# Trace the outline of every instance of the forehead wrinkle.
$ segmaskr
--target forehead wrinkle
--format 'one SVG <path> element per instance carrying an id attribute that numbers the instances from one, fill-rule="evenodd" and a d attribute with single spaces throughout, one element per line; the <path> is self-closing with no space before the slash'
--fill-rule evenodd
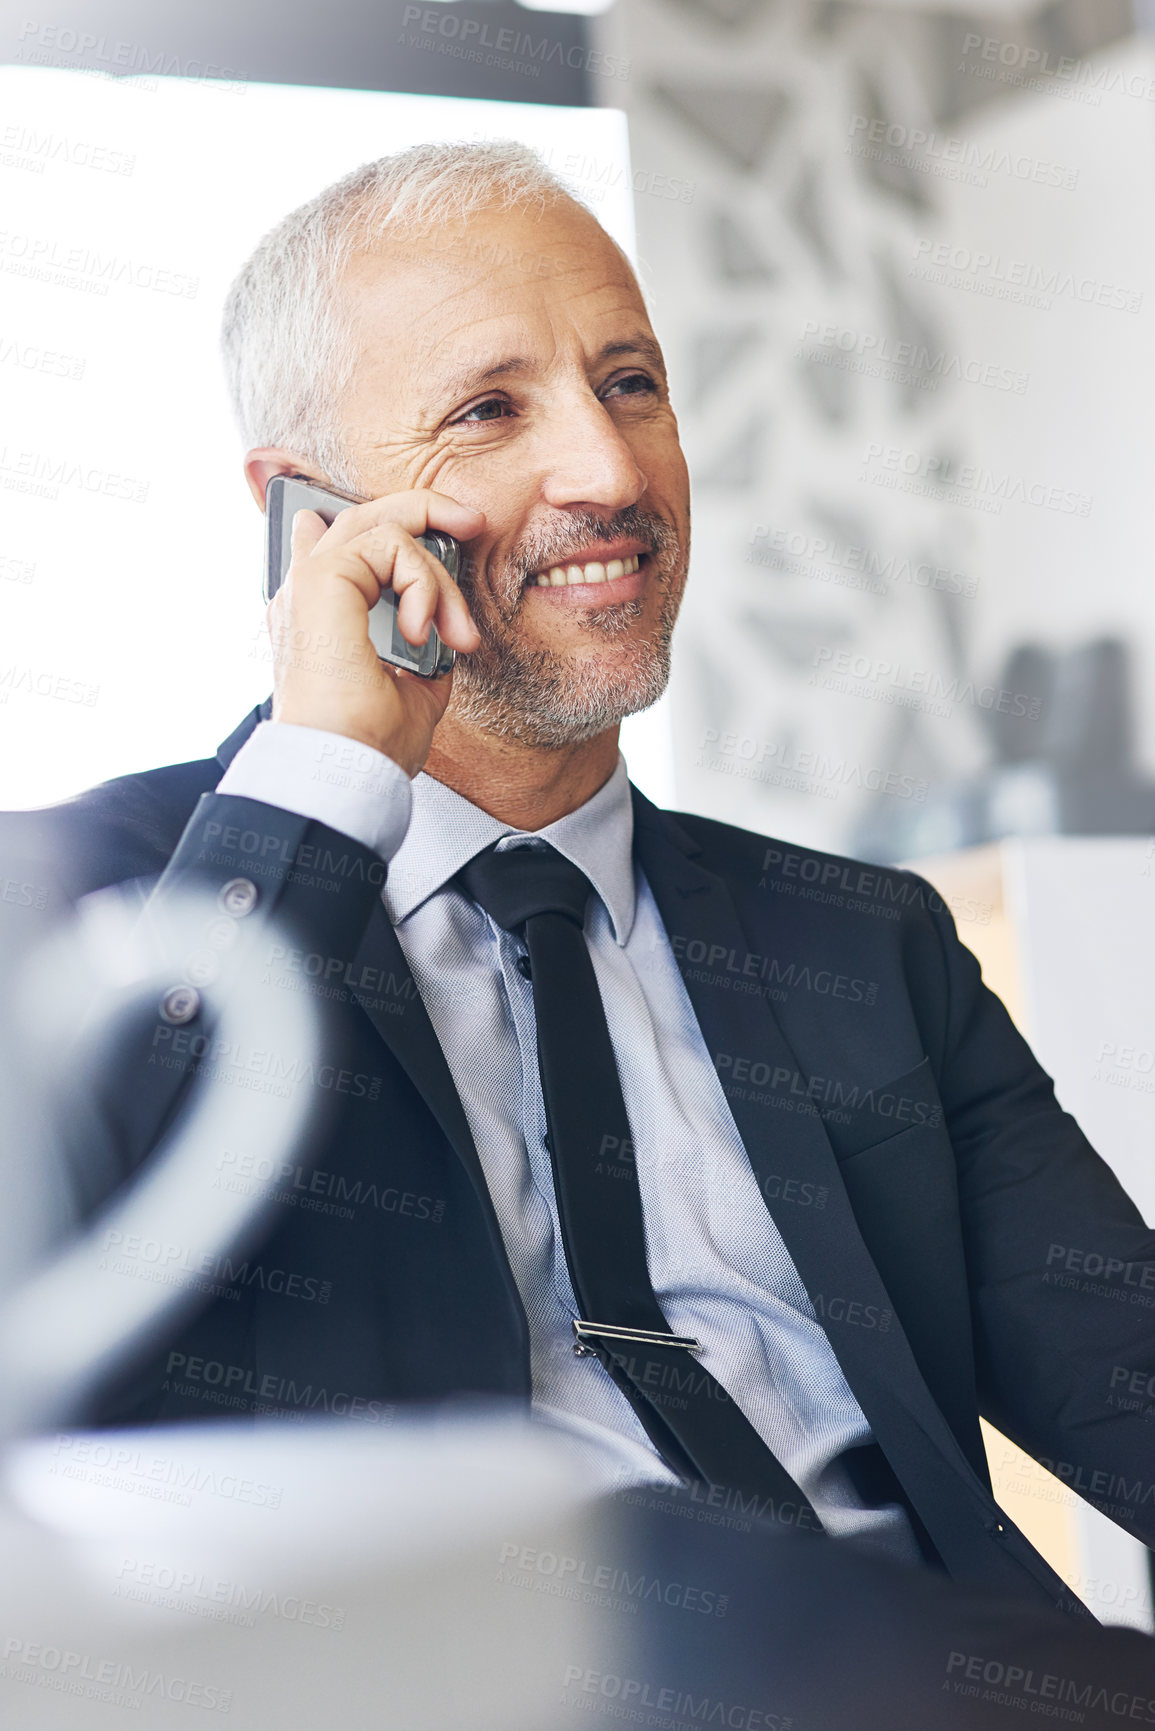
<path id="1" fill-rule="evenodd" d="M 391 308 L 393 367 L 402 362 L 393 387 L 411 405 L 401 419 L 429 428 L 457 401 L 495 381 L 524 377 L 555 363 L 560 333 L 550 329 L 549 357 L 526 352 L 535 348 L 534 315 L 544 313 L 551 328 L 559 319 L 572 330 L 567 314 L 572 303 L 609 292 L 616 306 L 604 308 L 597 317 L 624 315 L 638 321 L 625 337 L 603 343 L 586 364 L 591 367 L 613 356 L 634 354 L 652 365 L 665 382 L 664 360 L 631 284 L 570 280 L 556 285 L 557 297 L 554 307 L 521 308 L 503 304 L 496 280 L 453 270 L 452 248 L 443 253 L 436 250 L 414 262 L 424 282 L 422 295 L 395 295 L 411 316 L 394 323 L 399 306 Z M 399 289 L 408 263 L 382 254 L 362 253 L 352 260 L 345 280 L 362 345 L 370 346 L 381 316 L 380 296 Z M 476 359 L 461 360 L 471 333 L 477 346 Z M 499 322 L 506 326 L 504 337 L 485 336 L 488 328 Z M 448 349 L 445 374 L 439 374 L 438 350 Z M 482 305 L 474 298 L 481 290 Z"/>
<path id="2" fill-rule="evenodd" d="M 433 412 L 444 402 L 469 395 L 475 390 L 502 378 L 528 376 L 538 370 L 541 364 L 537 357 L 521 354 L 511 354 L 488 364 L 482 361 L 445 373 L 421 404 L 425 412 Z M 665 368 L 660 348 L 655 339 L 644 332 L 638 331 L 627 337 L 608 341 L 600 346 L 591 358 L 590 364 L 595 366 L 606 360 L 628 355 L 639 355 L 646 359 L 665 377 Z"/>
<path id="3" fill-rule="evenodd" d="M 523 377 L 537 370 L 539 364 L 536 359 L 525 355 L 512 355 L 487 365 L 483 362 L 460 368 L 439 379 L 432 393 L 421 405 L 430 412 L 444 400 L 470 394 L 476 389 L 499 378 L 510 377 Z"/>

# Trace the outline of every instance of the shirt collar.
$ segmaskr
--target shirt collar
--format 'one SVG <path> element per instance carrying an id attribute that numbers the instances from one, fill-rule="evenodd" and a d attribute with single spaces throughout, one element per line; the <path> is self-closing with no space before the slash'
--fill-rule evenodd
<path id="1" fill-rule="evenodd" d="M 404 840 L 389 864 L 383 899 L 393 925 L 399 925 L 482 849 L 507 836 L 546 840 L 587 875 L 607 909 L 618 945 L 627 943 L 636 911 L 632 853 L 633 811 L 626 761 L 620 752 L 612 775 L 583 805 L 540 830 L 526 833 L 504 823 L 422 771 L 412 782 L 412 812 Z"/>

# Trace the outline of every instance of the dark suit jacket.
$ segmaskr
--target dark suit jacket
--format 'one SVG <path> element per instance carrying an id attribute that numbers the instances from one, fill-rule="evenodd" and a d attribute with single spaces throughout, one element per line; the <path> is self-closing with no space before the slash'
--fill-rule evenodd
<path id="1" fill-rule="evenodd" d="M 1155 1427 L 1130 1392 L 1155 1374 L 1155 1235 L 1067 1113 L 930 886 L 914 874 L 819 853 L 699 817 L 661 812 L 634 789 L 635 843 L 762 1193 L 882 1450 L 950 1574 L 1004 1591 L 1069 1603 L 1062 1584 L 992 1500 L 978 1413 L 1148 1544 L 1155 1543 Z M 217 888 L 240 876 L 260 889 L 247 929 L 278 918 L 298 935 L 301 985 L 329 981 L 320 1005 L 331 1063 L 316 1084 L 328 1112 L 312 1160 L 284 1178 L 265 1240 L 152 1360 L 106 1398 L 100 1420 L 217 1417 L 257 1410 L 351 1411 L 380 1420 L 398 1403 L 530 1395 L 528 1330 L 464 1111 L 380 897 L 382 861 L 344 836 L 274 807 L 212 791 L 263 711 L 255 710 L 211 759 L 120 778 L 56 808 L 6 818 L 3 843 L 8 881 L 47 887 L 48 907 L 130 880 L 162 902 L 183 881 Z M 151 1002 L 121 1031 L 82 1123 L 74 1167 L 82 1211 L 92 1211 L 150 1155 L 196 1069 L 195 1031 L 212 1026 L 214 988 L 208 986 L 199 1016 L 176 1036 Z M 31 931 L 46 913 L 17 907 Z"/>

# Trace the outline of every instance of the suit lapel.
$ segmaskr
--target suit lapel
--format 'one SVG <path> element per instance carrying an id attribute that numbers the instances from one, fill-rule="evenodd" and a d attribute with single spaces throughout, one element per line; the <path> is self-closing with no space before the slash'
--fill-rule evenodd
<path id="1" fill-rule="evenodd" d="M 769 1002 L 760 995 L 739 995 L 706 982 L 685 969 L 685 986 L 709 1050 L 723 1080 L 732 1114 L 764 1196 L 778 1191 L 787 1178 L 826 1189 L 824 1209 L 783 1206 L 770 1210 L 850 1385 L 874 1433 L 944 1556 L 957 1549 L 939 1511 L 958 1503 L 961 1476 L 970 1494 L 985 1492 L 931 1396 L 856 1223 L 836 1159 L 818 1113 L 806 1094 L 807 1079 Z M 675 951 L 702 954 L 696 944 L 721 945 L 740 954 L 765 946 L 751 945 L 724 880 L 695 862 L 699 849 L 675 820 L 655 808 L 634 789 L 635 850 L 671 939 L 682 938 Z M 769 1087 L 739 1087 L 725 1082 L 739 1058 L 768 1067 Z M 889 1328 L 862 1325 L 872 1306 L 874 1318 L 889 1317 Z"/>
<path id="2" fill-rule="evenodd" d="M 351 992 L 425 1101 L 489 1207 L 489 1192 L 464 1109 L 445 1057 L 395 931 L 381 901 L 376 902 L 352 968 L 374 978 L 388 977 L 394 990 L 386 996 L 355 989 Z M 390 1013 L 399 1003 L 402 1007 L 400 1014 Z"/>
<path id="3" fill-rule="evenodd" d="M 378 980 L 384 977 L 391 985 L 387 994 L 350 988 L 350 994 L 410 1079 L 469 1174 L 488 1232 L 490 1247 L 505 1284 L 513 1315 L 517 1317 L 528 1379 L 529 1351 L 528 1324 L 494 1205 L 463 1106 L 446 1059 L 383 902 L 376 901 L 354 961 L 353 973 Z M 390 1013 L 388 1006 L 401 1006 L 400 1013 Z"/>

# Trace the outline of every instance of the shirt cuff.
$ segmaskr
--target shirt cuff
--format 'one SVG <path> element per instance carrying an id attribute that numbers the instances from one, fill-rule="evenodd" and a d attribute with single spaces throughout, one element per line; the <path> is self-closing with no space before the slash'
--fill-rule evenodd
<path id="1" fill-rule="evenodd" d="M 398 851 L 408 826 L 412 801 L 410 778 L 397 763 L 377 749 L 329 731 L 283 722 L 261 722 L 238 751 L 215 791 L 254 799 L 324 824 L 372 849 L 387 861 Z"/>

